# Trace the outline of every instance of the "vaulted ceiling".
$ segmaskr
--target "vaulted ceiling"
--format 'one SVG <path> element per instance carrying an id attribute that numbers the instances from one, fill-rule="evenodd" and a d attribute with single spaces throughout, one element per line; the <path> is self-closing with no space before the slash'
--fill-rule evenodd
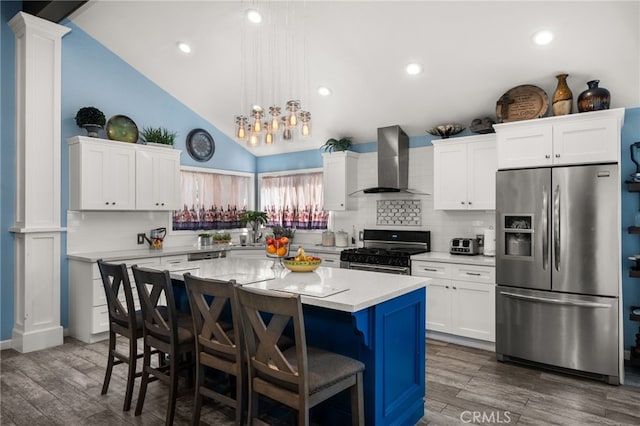
<path id="1" fill-rule="evenodd" d="M 636 1 L 548 1 L 294 1 L 286 4 L 296 21 L 304 25 L 295 37 L 304 37 L 305 51 L 288 51 L 286 55 L 302 56 L 306 76 L 297 80 L 298 93 L 294 94 L 312 114 L 312 139 L 250 149 L 256 156 L 320 147 L 330 137 L 352 136 L 354 143 L 375 141 L 377 127 L 400 124 L 410 136 L 426 135 L 425 130 L 437 124 L 459 123 L 467 128 L 474 118 L 496 115 L 496 102 L 508 89 L 525 84 L 537 85 L 547 93 L 550 105 L 558 73 L 569 73 L 569 85 L 576 99 L 589 80 L 598 79 L 612 94 L 612 107 L 632 107 L 640 104 L 640 4 Z M 252 89 L 249 83 L 255 64 L 247 59 L 247 25 L 242 12 L 250 7 L 266 10 L 283 2 L 253 1 L 98 1 L 91 0 L 71 15 L 72 21 L 138 70 L 232 138 L 234 134 L 234 115 L 248 112 Z M 530 37 L 541 28 L 554 32 L 553 42 L 545 47 L 534 44 Z M 423 65 L 422 74 L 411 76 L 404 71 L 410 61 Z M 188 56 L 178 51 L 176 44 L 180 41 L 188 42 L 193 50 Z M 315 90 L 321 86 L 329 87 L 333 94 L 323 97 Z M 269 79 L 270 74 L 263 72 L 259 78 Z"/>

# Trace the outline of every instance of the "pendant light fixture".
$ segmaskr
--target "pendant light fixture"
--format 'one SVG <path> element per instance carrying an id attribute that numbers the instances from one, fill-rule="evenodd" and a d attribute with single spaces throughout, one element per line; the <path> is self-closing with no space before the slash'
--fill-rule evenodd
<path id="1" fill-rule="evenodd" d="M 241 88 L 243 105 L 252 105 L 249 113 L 235 116 L 236 136 L 237 141 L 247 141 L 247 146 L 256 147 L 263 143 L 269 145 L 276 143 L 279 138 L 286 141 L 292 141 L 299 137 L 311 137 L 311 113 L 302 109 L 302 102 L 300 98 L 306 84 L 306 46 L 304 12 L 306 5 L 296 6 L 296 1 L 259 1 L 253 0 L 248 8 L 242 1 L 243 20 L 241 26 Z M 295 91 L 297 96 L 293 97 Z"/>

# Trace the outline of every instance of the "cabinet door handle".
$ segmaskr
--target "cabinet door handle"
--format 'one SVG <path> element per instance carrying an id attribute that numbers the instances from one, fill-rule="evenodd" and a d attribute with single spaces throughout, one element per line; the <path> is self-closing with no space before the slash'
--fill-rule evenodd
<path id="1" fill-rule="evenodd" d="M 164 206 L 165 204 L 166 203 L 161 203 L 161 206 Z"/>
<path id="2" fill-rule="evenodd" d="M 472 205 L 472 202 L 470 201 L 467 203 L 470 205 Z"/>
<path id="3" fill-rule="evenodd" d="M 449 288 L 448 284 L 447 286 L 445 286 L 446 289 L 450 289 Z"/>
<path id="4" fill-rule="evenodd" d="M 466 203 L 463 201 L 462 200 L 460 204 L 463 205 Z"/>
<path id="5" fill-rule="evenodd" d="M 425 268 L 423 268 L 424 271 L 433 272 L 437 272 L 437 269 Z"/>
<path id="6" fill-rule="evenodd" d="M 481 276 L 481 273 L 467 272 L 466 273 L 467 275 L 476 276 Z"/>
<path id="7" fill-rule="evenodd" d="M 546 156 L 545 154 L 545 158 L 548 159 L 551 157 L 548 153 Z"/>
<path id="8" fill-rule="evenodd" d="M 158 206 L 159 206 L 159 203 L 156 202 L 155 205 Z"/>
<path id="9" fill-rule="evenodd" d="M 112 202 L 112 205 L 115 205 L 116 203 L 117 202 Z"/>
<path id="10" fill-rule="evenodd" d="M 560 154 L 555 154 L 556 159 L 557 158 L 560 158 Z"/>
<path id="11" fill-rule="evenodd" d="M 457 290 L 457 287 L 453 286 L 452 288 L 455 290 Z"/>
<path id="12" fill-rule="evenodd" d="M 105 205 L 109 205 L 109 204 L 108 200 L 106 203 L 105 201 Z"/>

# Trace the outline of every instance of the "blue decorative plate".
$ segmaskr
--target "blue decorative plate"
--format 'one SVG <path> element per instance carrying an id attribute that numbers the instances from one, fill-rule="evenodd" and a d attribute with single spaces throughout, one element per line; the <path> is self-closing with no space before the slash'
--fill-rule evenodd
<path id="1" fill-rule="evenodd" d="M 110 117 L 106 125 L 106 132 L 109 139 L 124 142 L 137 143 L 139 134 L 138 129 L 134 121 L 128 117 L 123 115 L 117 115 Z"/>

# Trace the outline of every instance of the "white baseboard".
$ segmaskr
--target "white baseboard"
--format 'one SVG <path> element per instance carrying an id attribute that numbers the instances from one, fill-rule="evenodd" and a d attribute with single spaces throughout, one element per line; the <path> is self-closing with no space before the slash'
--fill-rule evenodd
<path id="1" fill-rule="evenodd" d="M 492 352 L 495 352 L 495 343 L 491 342 L 468 338 L 453 335 L 434 331 L 426 331 L 426 338 L 432 339 L 460 345 L 472 347 L 485 350 Z"/>
<path id="2" fill-rule="evenodd" d="M 13 339 L 9 339 L 7 340 L 0 341 L 0 350 L 13 349 Z M 63 331 L 63 336 L 68 336 L 68 328 L 64 328 Z"/>

